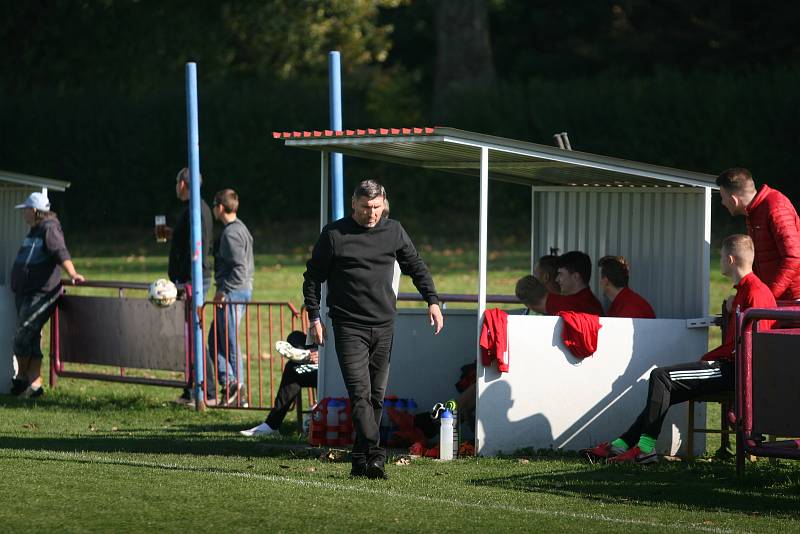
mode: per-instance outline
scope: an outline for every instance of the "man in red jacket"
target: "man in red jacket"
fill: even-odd
[[[610,305],[607,312],[607,317],[638,318],[655,319],[655,313],[652,307],[646,299],[628,287],[629,279],[629,265],[623,256],[612,256],[608,255],[600,259],[598,263],[600,271],[600,287],[604,295],[609,299]]]
[[[591,461],[606,459],[611,463],[628,463],[645,464],[657,462],[656,443],[664,419],[671,406],[707,394],[733,391],[735,375],[734,362],[735,314],[730,314],[724,343],[719,347],[703,355],[698,361],[655,369],[650,374],[647,400],[641,413],[628,430],[618,438],[581,451]],[[737,290],[733,307],[745,310],[752,307],[775,307],[775,300],[770,290],[752,271],[754,252],[753,241],[748,235],[736,234],[726,238],[723,242],[720,257],[720,263],[722,274],[732,279]],[[773,327],[774,321],[761,321],[760,328],[767,329]]]
[[[800,300],[800,220],[794,207],[787,197],[765,184],[757,191],[751,173],[745,168],[733,168],[725,171],[718,176],[716,183],[720,188],[722,203],[733,216],[746,216],[748,233],[755,243],[755,257],[753,271],[770,289],[776,300]]]

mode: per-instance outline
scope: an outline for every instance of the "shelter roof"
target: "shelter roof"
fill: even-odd
[[[716,188],[714,176],[706,174],[621,159],[445,127],[416,127],[412,128],[373,128],[336,131],[328,130],[273,132],[273,138],[285,141],[285,145],[329,152],[336,152],[351,156],[425,168],[478,176],[480,170],[480,154],[483,147],[489,148],[489,176],[494,179],[541,187],[583,186],[588,187],[707,187]]]
[[[63,192],[71,185],[69,182],[42,177],[11,172],[10,171],[0,170],[0,183],[6,182],[14,184],[45,188],[51,190]]]

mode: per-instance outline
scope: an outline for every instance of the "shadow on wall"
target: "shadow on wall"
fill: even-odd
[[[509,413],[514,404],[511,394],[511,387],[505,382],[497,380],[488,385],[481,395],[478,402],[498,408],[494,414],[492,424],[507,430],[506,434],[514,436],[520,443],[553,442],[551,426],[547,418],[541,413],[534,414],[519,420],[512,422],[509,417]],[[487,430],[484,440],[483,447],[491,451],[498,450],[498,452],[511,453],[516,451],[500,451],[498,446],[493,443],[492,432]]]

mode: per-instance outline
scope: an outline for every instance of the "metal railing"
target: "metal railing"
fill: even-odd
[[[800,320],[800,307],[796,303],[780,302],[777,308],[751,308],[741,312],[737,309],[736,324],[736,375],[735,408],[737,439],[736,462],[737,474],[743,474],[746,454],[776,458],[800,459],[800,439],[783,440],[766,443],[761,436],[754,435],[753,359],[760,357],[753,352],[753,335],[759,333],[758,322],[764,320],[784,321],[791,327],[769,334],[778,336],[785,335],[796,337],[800,334],[800,329],[794,327]],[[785,406],[786,412],[790,417],[794,412],[795,406]]]
[[[204,373],[203,393],[207,407],[231,408],[270,409],[275,396],[286,361],[275,349],[275,342],[286,338],[292,330],[306,331],[307,319],[289,302],[253,301],[227,301],[220,303],[206,302],[201,313],[201,329],[205,339],[203,359]],[[315,401],[313,388],[307,388],[308,401],[312,405]],[[236,384],[236,389],[232,391],[231,384]],[[226,368],[220,372],[222,364]]]
[[[151,331],[143,330],[140,324],[114,324],[115,333],[128,331],[129,345],[112,354],[104,353],[98,357],[92,336],[99,334],[92,324],[65,330],[62,306],[66,304],[86,306],[84,315],[73,319],[73,324],[82,319],[103,326],[116,318],[102,316],[102,305],[131,306],[137,308],[132,313],[163,313],[163,309],[142,302],[146,299],[137,298],[127,302],[130,292],[141,294],[149,289],[148,283],[117,281],[85,281],[74,286],[68,281],[64,281],[64,295],[57,302],[50,326],[50,386],[55,388],[59,377],[170,387],[189,387],[193,384],[192,369],[194,364],[191,321],[191,285],[179,286],[178,300],[169,308],[174,320],[180,314],[180,325],[173,325],[180,340],[173,339],[171,348],[181,352],[170,351],[168,364],[151,360],[148,365],[121,365],[122,361],[131,362],[130,353],[141,352],[145,343],[155,337]],[[219,402],[220,407],[270,409],[286,362],[274,349],[275,341],[286,339],[289,331],[296,329],[306,331],[308,320],[289,302],[252,301],[244,303],[226,302],[223,306],[242,305],[243,314],[238,329],[226,323],[222,331],[228,336],[235,335],[241,351],[233,361],[236,365],[241,358],[247,402],[240,399],[235,403]],[[217,359],[207,366],[209,341],[215,349],[223,340],[213,335],[209,338],[207,326],[211,324],[213,302],[206,302],[200,311],[201,325],[204,338],[204,377],[213,372],[214,391],[219,390]],[[112,295],[86,295],[83,289],[112,290]],[[314,390],[307,391],[309,403],[314,403]],[[182,378],[174,378],[175,372],[183,374]],[[103,368],[117,369],[106,373]]]
[[[472,294],[454,294],[444,293],[438,295],[443,307],[448,303],[478,303],[478,295]],[[494,295],[488,295],[485,301],[498,304],[522,304],[521,301],[514,296],[492,294]],[[402,292],[398,294],[398,301],[417,302],[421,302],[424,300],[418,293]]]
[[[73,285],[70,280],[64,280],[62,296],[57,302],[50,324],[50,388],[56,388],[58,377],[107,381],[168,387],[184,387],[188,380],[188,376],[181,380],[143,376],[132,376],[127,373],[127,366],[115,366],[118,370],[118,374],[71,369],[67,369],[66,364],[71,362],[62,360],[62,342],[65,341],[62,335],[62,305],[67,295],[71,298],[82,295],[71,295],[77,288],[104,289],[116,290],[117,298],[122,299],[127,296],[127,291],[148,291],[150,284],[144,283],[121,281],[84,281]],[[92,358],[86,358],[82,361],[71,363],[109,367],[108,361],[92,361]],[[178,303],[185,304],[186,288],[178,287]],[[190,356],[189,345],[184,343],[184,362],[187,369]],[[155,370],[175,371],[173,369],[164,369],[156,367]],[[75,344],[81,344],[84,340],[76,339]],[[188,317],[188,308],[184,308],[185,317]],[[92,341],[85,341],[88,345]]]

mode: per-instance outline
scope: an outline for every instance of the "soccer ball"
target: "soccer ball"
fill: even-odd
[[[167,307],[171,305],[176,301],[178,292],[176,286],[170,281],[162,278],[155,281],[149,286],[148,295],[148,300],[153,304],[159,307]]]

